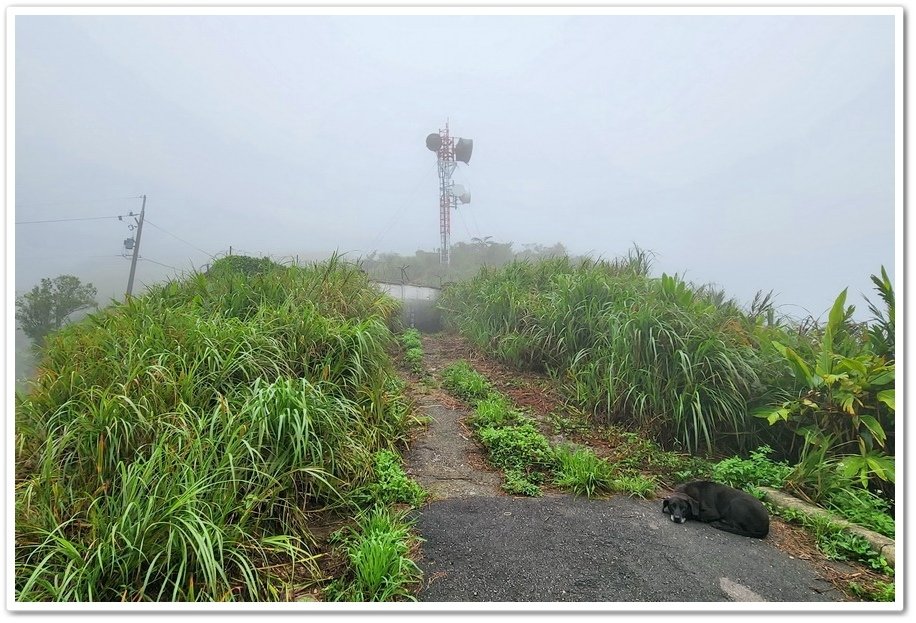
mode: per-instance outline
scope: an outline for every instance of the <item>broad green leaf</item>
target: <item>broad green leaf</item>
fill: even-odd
[[[838,465],[838,472],[845,478],[851,478],[862,470],[866,468],[866,458],[859,456],[847,456]]]
[[[864,362],[858,359],[840,356],[838,360],[838,364],[837,368],[847,371],[856,373],[863,377],[867,377],[867,368]]]
[[[890,389],[888,390],[884,390],[877,393],[877,399],[881,402],[885,404],[893,411],[895,411],[895,389]]]
[[[768,424],[772,425],[780,420],[784,421],[788,421],[790,413],[788,409],[782,408],[777,408],[764,416],[762,415],[757,417],[766,417]]]
[[[835,301],[829,314],[828,324],[827,328],[834,332],[840,328],[845,316],[845,304],[848,288],[845,288],[838,296]]]
[[[816,387],[816,383],[813,376],[810,368],[798,354],[791,348],[774,341],[773,344],[777,349],[794,368],[798,377],[805,382],[808,386],[812,388]]]
[[[867,380],[868,384],[872,386],[878,386],[893,382],[895,378],[895,368],[893,365],[884,367],[879,368],[872,372],[872,374]]]
[[[861,415],[859,418],[861,422],[872,434],[879,444],[883,446],[886,440],[886,434],[883,428],[876,418],[870,415]]]

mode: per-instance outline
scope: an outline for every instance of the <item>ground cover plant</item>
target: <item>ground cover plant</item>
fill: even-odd
[[[322,509],[357,515],[362,493],[381,477],[377,498],[393,483],[389,451],[403,438],[411,416],[386,349],[393,339],[388,324],[398,304],[370,287],[362,271],[337,259],[307,267],[279,267],[267,261],[225,258],[205,273],[155,286],[147,294],[110,306],[48,337],[31,391],[16,396],[15,592],[18,601],[144,601],[277,600],[321,582],[318,551],[310,527]],[[393,488],[410,490],[402,481]]]
[[[553,445],[541,432],[535,421],[517,408],[508,397],[495,390],[486,378],[464,361],[458,361],[445,368],[442,374],[444,387],[473,404],[474,411],[469,420],[478,438],[487,450],[489,462],[504,471],[505,479],[503,489],[509,493],[532,496],[541,495],[541,485],[547,480],[578,495],[590,496],[612,492],[624,492],[646,498],[656,489],[655,479],[632,470],[621,469],[598,457],[589,448],[566,445]]]
[[[419,331],[412,328],[404,331],[400,337],[401,344],[404,348],[405,358],[411,370],[414,374],[422,376],[423,372],[423,355],[422,344]]]

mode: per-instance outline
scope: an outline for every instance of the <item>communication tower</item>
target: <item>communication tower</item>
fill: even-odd
[[[460,185],[455,185],[451,178],[458,162],[469,163],[474,142],[470,139],[452,137],[449,133],[448,120],[444,129],[440,129],[438,133],[431,133],[426,137],[426,147],[437,154],[438,172],[440,191],[440,199],[439,203],[440,213],[440,264],[450,265],[450,221],[452,209],[457,209],[458,203],[466,204],[470,202],[470,194]]]

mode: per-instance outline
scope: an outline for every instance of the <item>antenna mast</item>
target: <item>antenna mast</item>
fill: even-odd
[[[459,161],[467,164],[470,158],[473,140],[461,138],[456,139],[449,134],[448,120],[444,128],[427,136],[426,142],[427,148],[437,154],[438,172],[440,192],[439,210],[440,218],[440,247],[439,251],[440,265],[450,265],[450,217],[452,209],[457,209],[458,202],[465,203],[470,203],[470,195],[460,186],[456,187],[452,179],[452,175]]]

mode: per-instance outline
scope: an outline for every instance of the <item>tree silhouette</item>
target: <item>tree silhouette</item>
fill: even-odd
[[[82,284],[77,277],[70,275],[62,275],[53,279],[43,278],[40,285],[34,286],[32,290],[16,299],[16,319],[24,333],[37,345],[41,345],[48,334],[61,328],[71,314],[80,310],[97,306],[95,299],[98,290],[90,283]]]

